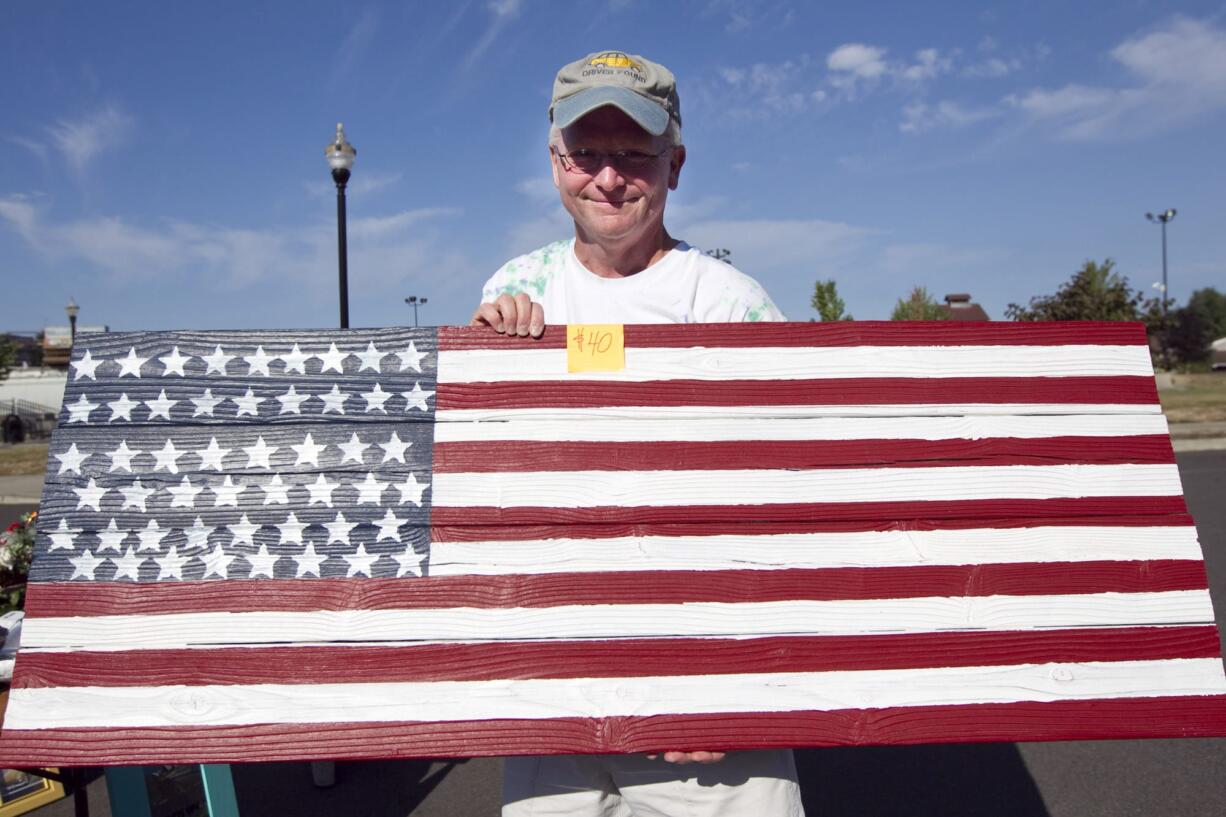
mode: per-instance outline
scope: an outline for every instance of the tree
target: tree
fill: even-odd
[[[948,311],[933,298],[924,287],[916,286],[912,291],[907,299],[898,299],[890,320],[947,320],[949,316]]]
[[[838,294],[835,279],[816,282],[811,302],[813,309],[818,312],[820,321],[825,322],[846,321],[854,320],[853,316],[845,312],[845,303]]]
[[[1130,288],[1127,278],[1114,271],[1114,261],[1108,257],[1101,265],[1089,259],[1054,295],[1032,297],[1027,307],[1011,302],[1005,310],[1006,318],[1023,321],[1095,320],[1102,321],[1135,321],[1143,319],[1143,294]],[[1160,322],[1160,304],[1158,316]]]
[[[0,337],[0,380],[6,379],[16,359],[16,346],[8,336]]]
[[[1180,360],[1186,363],[1201,362],[1209,359],[1210,345],[1213,341],[1226,335],[1226,295],[1213,288],[1204,288],[1194,292],[1186,305],[1175,312],[1171,321],[1169,340],[1170,346]]]

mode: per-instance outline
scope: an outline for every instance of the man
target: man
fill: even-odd
[[[574,224],[575,236],[509,261],[487,282],[471,324],[490,327],[500,333],[540,337],[548,320],[560,323],[659,323],[777,321],[785,319],[761,286],[743,273],[670,236],[663,223],[668,191],[676,189],[687,152],[681,141],[680,106],[673,75],[665,67],[622,52],[598,52],[562,68],[556,77],[551,105],[549,151],[554,183]],[[803,814],[790,750],[727,752],[666,752],[661,756],[599,756],[507,758],[503,815],[600,815],[677,815],[687,817],[795,817]]]

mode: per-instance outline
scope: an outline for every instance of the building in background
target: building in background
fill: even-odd
[[[989,317],[981,305],[972,302],[970,293],[952,293],[945,296],[946,304],[944,308],[950,320],[983,321],[990,321]]]

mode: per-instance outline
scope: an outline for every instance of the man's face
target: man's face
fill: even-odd
[[[606,153],[621,151],[637,151],[648,154],[664,153],[641,169],[629,170],[608,161],[590,174],[567,169],[555,154],[552,159],[554,181],[560,192],[562,203],[573,218],[581,237],[596,241],[638,240],[659,229],[662,222],[668,190],[676,188],[685,156],[684,147],[669,148],[666,139],[649,134],[618,108],[606,106],[594,111],[561,131],[561,144],[554,148],[563,153],[584,149]]]

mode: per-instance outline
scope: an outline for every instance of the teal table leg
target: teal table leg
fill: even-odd
[[[111,812],[114,817],[151,817],[151,811],[149,797],[145,779],[145,771],[143,767],[107,767],[105,773]]]
[[[226,764],[207,764],[200,767],[210,817],[239,817],[237,802],[230,765]]]

